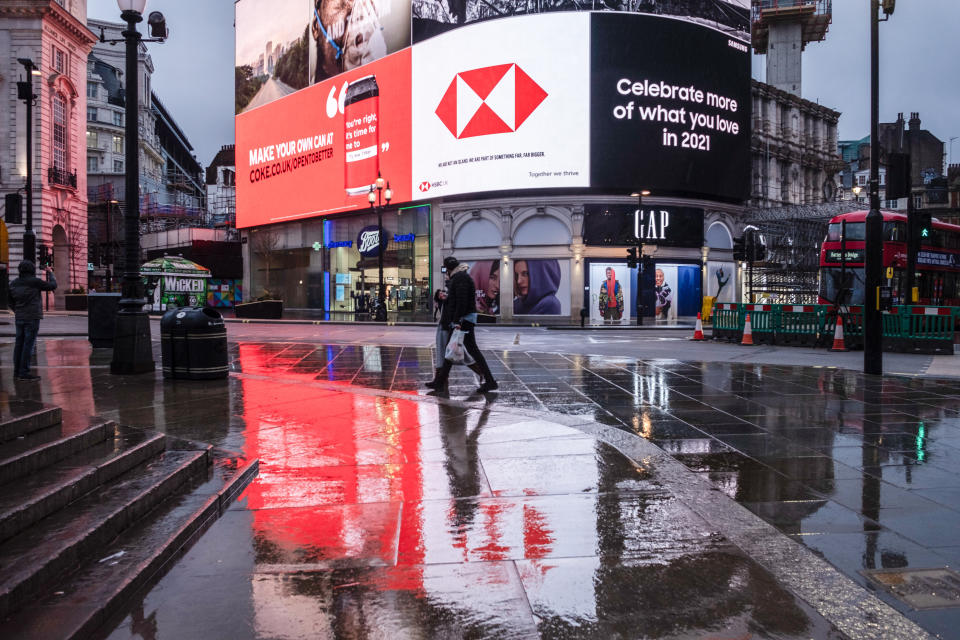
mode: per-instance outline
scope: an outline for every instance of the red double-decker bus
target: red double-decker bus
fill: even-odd
[[[849,292],[846,304],[859,305],[864,304],[864,269],[865,221],[868,211],[858,211],[837,216],[831,219],[826,237],[821,247],[819,295],[820,303],[835,304],[845,276]],[[915,286],[919,288],[919,304],[943,306],[960,306],[960,226],[940,222],[934,218],[929,237],[922,239],[917,258]],[[895,304],[906,304],[910,301],[907,287],[907,215],[883,210],[883,284],[892,286]],[[893,278],[887,279],[888,267],[893,267]]]

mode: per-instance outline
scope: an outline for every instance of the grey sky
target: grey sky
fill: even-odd
[[[168,43],[149,45],[156,69],[153,81],[154,89],[194,145],[200,163],[207,166],[221,145],[233,143],[234,0],[149,0],[146,11],[157,10],[164,12],[172,35]],[[881,24],[881,84],[880,121],[894,121],[898,112],[919,112],[924,126],[949,145],[949,137],[960,136],[960,83],[960,40],[954,32],[960,23],[960,3],[956,0],[900,0],[891,21]],[[842,112],[839,130],[841,139],[857,139],[869,133],[869,0],[833,0],[833,21],[825,42],[809,44],[803,59],[803,96]],[[88,16],[119,22],[119,11],[115,0],[88,0]],[[765,58],[754,56],[754,76],[764,78]],[[960,138],[954,142],[952,162],[960,162]]]

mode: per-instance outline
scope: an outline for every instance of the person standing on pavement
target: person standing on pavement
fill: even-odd
[[[481,393],[497,389],[498,385],[494,378],[484,357],[477,346],[474,329],[477,319],[475,283],[469,274],[469,265],[460,263],[454,256],[448,256],[443,263],[449,277],[447,298],[442,307],[440,323],[452,330],[459,329],[464,332],[464,346],[467,352],[476,362],[469,367],[480,375],[482,379],[479,389]],[[428,387],[441,391],[445,390],[452,363],[445,359],[434,380],[427,383]]]
[[[39,380],[39,376],[31,374],[30,366],[40,322],[43,317],[41,291],[54,291],[58,286],[51,269],[46,269],[46,281],[36,277],[36,268],[33,262],[24,259],[18,266],[19,277],[10,282],[9,304],[15,315],[16,336],[14,350],[14,375],[17,380]]]

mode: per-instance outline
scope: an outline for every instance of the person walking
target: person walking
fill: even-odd
[[[452,330],[459,329],[464,332],[464,346],[467,352],[476,362],[469,367],[482,378],[478,391],[482,393],[497,389],[498,385],[494,378],[484,357],[477,346],[474,329],[477,320],[476,299],[476,288],[473,280],[469,274],[469,265],[460,263],[454,256],[448,256],[443,263],[449,277],[447,298],[442,306],[440,324]],[[427,383],[428,387],[440,391],[445,391],[452,363],[445,359],[434,380]]]
[[[24,260],[19,263],[18,269],[19,277],[10,282],[9,304],[15,315],[16,336],[14,350],[14,374],[16,380],[40,380],[39,376],[31,374],[30,367],[40,322],[43,316],[40,291],[55,291],[58,285],[51,269],[46,269],[46,281],[36,277],[36,268],[33,262]]]

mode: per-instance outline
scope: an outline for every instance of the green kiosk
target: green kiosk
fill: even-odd
[[[207,299],[207,281],[211,276],[210,270],[198,264],[179,256],[164,256],[145,263],[141,268],[141,275],[144,279],[147,301],[145,308],[148,312],[162,313],[170,308],[192,306],[205,306]]]

